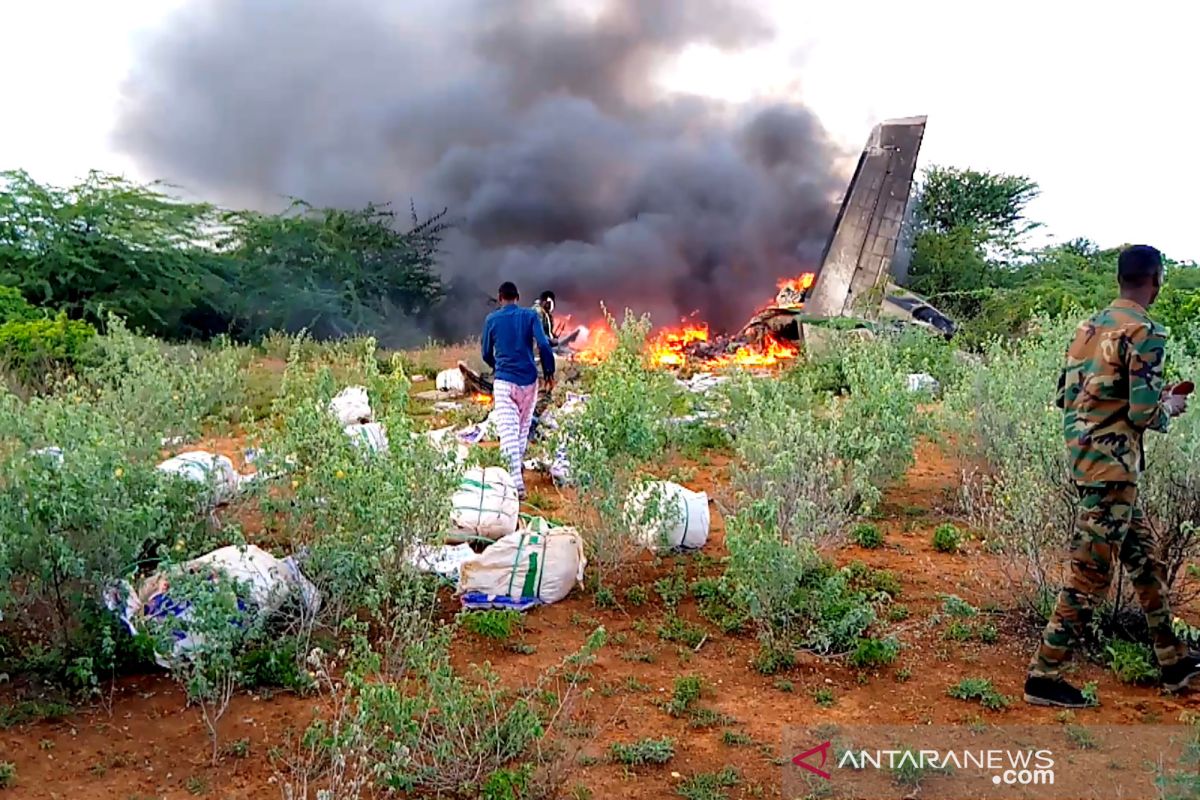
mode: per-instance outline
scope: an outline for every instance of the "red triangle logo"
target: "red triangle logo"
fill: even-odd
[[[818,767],[808,763],[807,759],[815,754],[820,753],[820,767],[824,767],[827,761],[829,750],[831,747],[831,741],[826,741],[816,747],[795,756],[791,759],[793,764],[809,771],[827,780],[831,780],[831,774]]]

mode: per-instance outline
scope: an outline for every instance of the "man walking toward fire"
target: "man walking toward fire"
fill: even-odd
[[[506,282],[499,287],[498,298],[500,307],[488,315],[483,328],[481,349],[483,360],[494,372],[493,398],[501,452],[509,462],[509,470],[522,501],[526,498],[523,467],[532,417],[538,394],[538,373],[533,352],[535,343],[541,360],[543,380],[547,392],[553,389],[555,361],[553,352],[536,311],[518,306],[519,294],[514,283]]]
[[[1031,704],[1077,708],[1089,705],[1082,692],[1061,678],[1061,669],[1084,632],[1094,610],[1108,593],[1114,555],[1125,565],[1148,623],[1165,690],[1183,690],[1200,672],[1200,659],[1188,652],[1172,629],[1164,569],[1157,555],[1153,532],[1138,503],[1138,480],[1144,468],[1143,434],[1148,430],[1165,432],[1170,419],[1186,411],[1188,386],[1163,387],[1165,332],[1146,314],[1159,292],[1163,275],[1162,257],[1157,249],[1138,244],[1121,252],[1118,262],[1119,299],[1080,325],[1067,351],[1059,382],[1057,405],[1064,410],[1064,435],[1072,474],[1080,499],[1070,553],[1070,575],[1029,667],[1023,698]]]

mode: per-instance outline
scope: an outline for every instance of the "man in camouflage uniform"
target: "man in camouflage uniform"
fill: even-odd
[[[548,290],[542,292],[532,306],[540,321],[544,332],[552,348],[558,348],[560,343],[554,332],[554,322],[553,313],[555,301],[555,293]],[[536,436],[540,421],[551,402],[551,392],[547,391],[540,394],[533,413],[533,419],[529,436],[531,440]]]
[[[1162,257],[1153,247],[1138,245],[1121,252],[1118,263],[1120,298],[1079,326],[1067,352],[1058,387],[1057,405],[1064,410],[1064,433],[1070,465],[1080,498],[1070,555],[1070,575],[1030,665],[1023,696],[1031,704],[1076,707],[1089,705],[1080,691],[1061,678],[1061,669],[1086,628],[1095,607],[1107,596],[1114,554],[1124,563],[1147,620],[1166,690],[1183,690],[1200,672],[1200,660],[1188,653],[1172,630],[1165,575],[1152,531],[1137,501],[1137,481],[1144,468],[1143,433],[1148,430],[1166,432],[1170,418],[1186,411],[1186,396],[1174,394],[1163,383],[1165,333],[1146,313],[1157,296],[1162,280]]]

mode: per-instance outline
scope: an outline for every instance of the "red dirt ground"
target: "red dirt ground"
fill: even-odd
[[[464,634],[453,652],[458,667],[488,660],[509,684],[521,685],[578,648],[596,624],[603,624],[610,635],[573,710],[565,742],[581,752],[563,779],[561,797],[573,797],[576,786],[588,786],[593,797],[660,798],[675,796],[674,785],[691,775],[733,765],[743,774],[741,784],[728,790],[730,798],[781,797],[781,769],[775,763],[783,725],[820,722],[905,723],[965,723],[973,721],[1059,725],[1058,712],[1017,703],[998,713],[947,697],[947,687],[965,677],[990,677],[999,691],[1018,698],[1035,631],[1008,617],[997,617],[1001,639],[994,645],[948,643],[926,622],[946,592],[980,605],[1008,603],[998,565],[973,539],[959,555],[936,553],[930,545],[932,529],[947,518],[948,494],[957,483],[959,467],[929,444],[919,447],[916,462],[903,483],[888,494],[881,525],[888,539],[885,548],[873,551],[846,546],[837,557],[891,570],[900,578],[910,619],[889,627],[906,645],[897,664],[866,676],[865,684],[843,660],[802,657],[796,667],[779,676],[760,676],[751,664],[757,646],[750,635],[726,636],[705,623],[709,636],[695,652],[659,640],[654,631],[664,611],[650,584],[689,559],[642,560],[618,589],[641,582],[652,597],[642,608],[597,610],[592,595],[578,590],[562,603],[530,612],[522,640],[537,647],[529,656]],[[16,763],[17,779],[0,797],[113,799],[213,797],[226,798],[279,798],[269,751],[287,745],[289,733],[305,728],[319,701],[283,694],[237,696],[221,724],[221,741],[250,740],[247,757],[224,756],[217,767],[210,766],[207,735],[196,710],[186,708],[181,692],[162,674],[119,679],[109,705],[83,709],[67,719],[0,730],[0,760]],[[1079,723],[1174,723],[1183,711],[1200,709],[1198,697],[1165,698],[1154,689],[1124,686],[1096,664],[1082,663],[1075,680],[1098,682],[1103,706],[1076,714]],[[737,723],[698,730],[662,711],[656,703],[670,693],[675,676],[702,674],[713,691],[702,703],[735,719]],[[676,739],[676,754],[669,765],[628,770],[599,760],[611,743],[667,735]],[[726,482],[726,460],[697,467],[691,486],[718,496]],[[539,478],[530,487],[549,501],[549,511],[569,519],[569,497]],[[717,513],[706,554],[718,559],[725,554],[723,523]],[[750,735],[754,746],[730,747],[720,738],[726,728]],[[811,694],[816,688],[830,688],[837,700],[831,708],[818,707]],[[240,444],[231,440],[207,443],[231,456],[240,455]],[[654,652],[653,663],[622,658],[640,649]],[[680,614],[704,625],[689,598]],[[896,677],[900,669],[912,672],[905,682]],[[793,691],[777,688],[785,678]]]

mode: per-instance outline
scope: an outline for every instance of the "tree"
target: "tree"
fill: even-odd
[[[911,286],[957,317],[970,318],[979,314],[983,303],[1001,279],[998,272],[1006,268],[1018,253],[1022,240],[1037,225],[1025,219],[1025,207],[1039,192],[1037,184],[1025,177],[936,166],[926,170],[915,201],[914,240],[909,276]]]
[[[292,331],[306,328],[316,337],[335,337],[375,330],[393,314],[416,316],[442,297],[443,289],[434,267],[444,225],[441,214],[421,223],[413,212],[411,230],[401,233],[394,225],[394,212],[372,205],[360,210],[317,209],[297,200],[284,214],[272,215],[250,212],[232,212],[223,218],[229,229],[220,246],[229,259],[225,279],[231,289],[215,300],[213,307],[227,320],[232,333],[241,338],[253,338],[274,329]]]
[[[209,204],[184,202],[161,192],[156,184],[141,187],[120,178],[92,172],[83,183],[64,189],[41,184],[22,171],[0,173],[0,283],[16,288],[31,302],[99,323],[109,310],[126,318],[132,325],[163,336],[177,332],[182,314],[215,289],[215,253],[206,248],[218,216]]]

